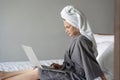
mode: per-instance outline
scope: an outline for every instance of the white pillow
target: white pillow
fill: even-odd
[[[94,34],[94,36],[97,44],[98,43],[105,42],[106,41],[110,41],[114,42],[114,35],[104,35]]]
[[[103,53],[112,42],[114,42],[114,35],[106,35],[98,34],[94,34],[94,37],[97,45],[98,55]]]
[[[94,34],[95,39],[97,44],[98,55],[97,58],[96,58],[101,67],[101,68],[103,71],[107,79],[108,80],[113,80],[113,66],[114,62],[113,64],[114,60],[113,62],[114,58],[113,60],[114,54],[114,35],[104,35]]]
[[[98,55],[97,58],[98,63],[100,64],[101,68],[103,71],[107,79],[108,80],[113,80],[113,71],[114,57],[114,43],[110,43],[112,44],[108,46],[110,47],[107,47],[107,48],[103,53]]]
[[[110,41],[105,41],[97,43],[97,47],[98,55],[102,54],[109,46],[109,44],[110,46],[112,42]]]

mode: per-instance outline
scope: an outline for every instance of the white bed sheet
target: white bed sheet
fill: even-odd
[[[13,71],[22,70],[26,69],[33,68],[33,65],[28,61],[19,61],[15,62],[1,62],[0,65],[0,71]],[[63,63],[63,59],[59,59],[55,60],[56,59],[52,60],[41,60],[40,63],[41,65],[45,65],[48,66],[53,63],[63,64],[61,63]]]

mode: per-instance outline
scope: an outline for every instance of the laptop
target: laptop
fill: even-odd
[[[36,67],[43,68],[36,56],[32,48],[32,47],[24,45],[22,45],[22,47],[26,54],[31,63]]]
[[[59,72],[63,72],[65,71],[58,70],[53,68],[49,66],[43,65],[41,65],[34,52],[32,48],[32,47],[26,45],[22,45],[22,47],[26,54],[31,63],[35,66],[33,67],[37,67],[43,69],[43,68],[47,70],[50,70]]]

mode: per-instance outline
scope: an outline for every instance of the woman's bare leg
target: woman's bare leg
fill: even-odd
[[[3,79],[15,76],[26,73],[27,72],[33,71],[33,69],[30,69],[26,70],[21,70],[17,71],[9,72],[0,71],[0,79]]]
[[[35,70],[28,71],[22,74],[17,75],[6,79],[2,79],[5,80],[35,80],[40,79],[39,75],[39,71],[38,70],[40,69],[33,69]]]

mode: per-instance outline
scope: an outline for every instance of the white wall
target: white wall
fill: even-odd
[[[93,32],[98,33],[113,33],[114,19],[114,0],[0,0],[0,62],[5,61],[21,61],[28,60],[22,48],[21,49],[21,44],[25,44],[31,46],[34,50],[39,59],[58,59],[63,58],[65,50],[69,42],[69,37],[65,34],[62,20],[60,16],[60,12],[64,6],[70,4],[74,5],[77,9],[79,9],[83,11],[87,17],[90,23]]]

